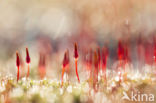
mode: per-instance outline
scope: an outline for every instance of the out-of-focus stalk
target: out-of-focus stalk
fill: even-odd
[[[16,60],[17,72],[17,83],[19,79],[19,73],[20,61],[18,52],[16,52]]]
[[[78,67],[77,63],[78,59],[78,54],[77,43],[75,43],[74,46],[74,54],[75,66],[77,78],[79,83],[80,83],[80,81],[78,73]]]
[[[27,75],[27,79],[29,76],[29,70],[30,60],[31,62],[30,58],[28,48],[26,48],[26,61],[28,68]]]

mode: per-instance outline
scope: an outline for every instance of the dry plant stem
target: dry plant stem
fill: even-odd
[[[79,83],[80,83],[80,81],[78,73],[77,64],[77,60],[79,59],[75,59],[75,65],[77,78]]]

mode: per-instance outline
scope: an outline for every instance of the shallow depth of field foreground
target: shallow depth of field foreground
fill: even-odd
[[[2,0],[0,3],[0,103],[156,103],[156,18],[156,0],[132,0],[130,1],[122,0],[46,0]]]

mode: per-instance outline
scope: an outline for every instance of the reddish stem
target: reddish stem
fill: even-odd
[[[61,81],[61,85],[63,85],[63,80],[65,69],[65,67],[63,65],[62,72],[62,76]]]
[[[40,53],[39,62],[39,69],[38,67],[39,71],[39,74],[41,79],[43,79],[45,77],[46,73],[46,55],[43,53],[44,54]]]
[[[17,83],[19,79],[19,66],[16,68],[18,69],[17,74]]]
[[[102,50],[102,71],[104,74],[104,78],[106,81],[106,74],[107,60],[109,52],[107,46],[104,46]]]
[[[100,48],[98,48],[98,65],[99,71],[101,68],[101,59]]]
[[[29,62],[28,64],[28,68],[27,75],[27,79],[29,76]]]
[[[106,75],[106,65],[103,65],[102,67],[102,71],[104,74],[104,79],[107,80]]]
[[[77,78],[79,83],[80,83],[80,81],[77,68],[77,60],[79,59],[75,59],[75,65]]]
[[[93,87],[96,92],[98,89],[98,71],[99,73],[98,66],[98,56],[95,50],[94,55],[94,69],[93,73],[94,71],[93,76]]]
[[[154,62],[156,65],[156,43],[154,43]]]
[[[16,65],[18,70],[17,73],[17,83],[19,79],[19,71],[20,61],[18,52],[16,52]]]
[[[28,65],[27,78],[29,77],[29,65],[31,60],[30,59],[28,48],[26,46],[26,62]]]

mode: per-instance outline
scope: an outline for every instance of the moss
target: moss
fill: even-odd
[[[78,96],[74,96],[74,103],[81,103],[80,100],[80,95]]]
[[[24,92],[27,92],[28,90],[27,86],[24,86],[22,87]]]
[[[22,96],[14,98],[11,98],[11,100],[12,102],[10,103],[28,103],[28,98],[27,100],[26,96],[22,95]]]
[[[46,103],[46,101],[38,94],[34,94],[30,100],[30,103]]]

